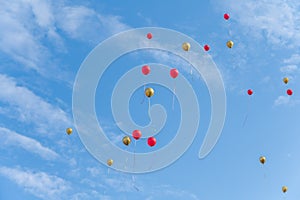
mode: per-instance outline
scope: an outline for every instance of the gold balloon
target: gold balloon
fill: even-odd
[[[185,51],[189,51],[190,47],[190,44],[187,42],[186,42],[182,44],[182,49]]]
[[[266,158],[263,156],[261,156],[259,160],[260,160],[260,163],[264,164],[266,162]]]
[[[68,128],[67,127],[66,132],[68,135],[72,134],[72,128]]]
[[[127,136],[123,137],[123,140],[122,140],[125,145],[128,146],[131,142],[131,140],[129,136]]]
[[[231,40],[226,43],[226,44],[228,48],[232,48],[234,44],[233,41],[232,42]]]
[[[150,98],[151,97],[154,95],[154,90],[151,88],[147,88],[145,91],[145,95]]]
[[[108,159],[107,161],[107,165],[110,166],[113,164],[113,160],[112,159]]]
[[[284,79],[283,77],[283,81],[286,85],[287,84],[289,80],[286,76]]]
[[[283,186],[282,189],[283,193],[287,192],[288,188],[287,186]]]

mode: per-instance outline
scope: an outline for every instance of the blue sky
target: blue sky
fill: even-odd
[[[208,200],[223,199],[241,199],[245,200],[262,199],[299,199],[300,195],[299,127],[300,99],[299,91],[300,37],[299,11],[300,4],[297,0],[231,1],[212,0],[203,2],[194,0],[189,2],[177,1],[84,1],[80,0],[72,1],[11,0],[0,2],[0,136],[0,199],[73,199],[204,199]],[[82,143],[75,128],[72,112],[72,95],[75,78],[82,62],[87,56],[100,42],[121,31],[148,26],[153,26],[172,29],[186,34],[202,45],[209,44],[211,48],[208,52],[221,72],[226,90],[227,104],[226,118],[221,137],[212,152],[206,158],[199,160],[198,153],[210,121],[211,105],[209,93],[205,84],[199,74],[190,75],[188,69],[172,55],[149,51],[134,52],[123,56],[114,62],[97,89],[96,100],[97,115],[111,140],[122,148],[121,140],[124,135],[118,128],[113,119],[108,105],[114,82],[127,70],[142,64],[155,62],[179,69],[181,74],[189,80],[195,90],[200,103],[201,117],[198,133],[193,143],[183,156],[171,165],[161,170],[145,174],[133,175],[109,169],[90,155]],[[161,148],[175,136],[175,130],[178,126],[180,111],[176,100],[172,111],[172,95],[170,91],[153,84],[156,94],[164,93],[164,98],[154,95],[150,103],[160,103],[171,113],[162,132],[167,132],[166,136],[157,134],[157,145],[152,149],[146,145],[146,139],[137,142],[136,152],[146,152]],[[133,94],[129,107],[133,118],[139,125],[146,125],[149,119],[147,115],[147,103],[141,103],[143,96],[143,86]],[[263,167],[259,162],[259,158],[263,154],[268,160]],[[232,40],[235,44],[231,50],[226,47],[227,40]],[[64,132],[67,127],[74,128],[73,134],[69,136]],[[285,94],[288,87],[294,91],[292,97]],[[288,192],[283,194],[280,188],[284,185],[288,186]],[[223,18],[224,13],[230,13],[230,18],[227,22]],[[282,81],[286,75],[290,80],[286,86]],[[254,92],[251,97],[246,94],[250,87]],[[119,71],[115,68],[119,66],[125,66]],[[133,144],[126,150],[133,151]]]

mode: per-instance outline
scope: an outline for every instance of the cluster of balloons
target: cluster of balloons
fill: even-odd
[[[266,161],[266,157],[265,156],[261,156],[259,159],[260,163],[264,165]],[[282,192],[285,193],[287,192],[288,188],[287,186],[282,186]]]

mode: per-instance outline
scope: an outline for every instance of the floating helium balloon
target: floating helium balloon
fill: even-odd
[[[154,147],[156,143],[156,139],[153,137],[149,137],[147,142],[149,146],[153,147],[153,145]]]
[[[264,164],[266,161],[266,157],[262,156],[259,158],[261,164]]]
[[[232,48],[234,44],[233,41],[232,42],[231,40],[226,43],[226,44],[228,48]]]
[[[129,136],[125,136],[124,138],[123,136],[122,142],[123,140],[123,144],[125,144],[127,146],[130,144],[131,140]]]
[[[248,89],[247,93],[249,94],[247,95],[252,95],[253,93],[254,92],[250,89]]]
[[[147,65],[146,65],[142,67],[142,72],[144,75],[148,75],[150,72],[150,67]]]
[[[67,127],[66,132],[68,135],[72,134],[72,128],[68,128]]]
[[[227,13],[224,14],[224,19],[227,20],[230,18],[229,14]]]
[[[145,91],[145,95],[149,98],[153,96],[154,94],[154,90],[151,88],[146,88]]]
[[[285,78],[284,76],[283,81],[286,85],[289,81],[290,80],[286,77]]]
[[[108,159],[107,161],[107,165],[110,166],[112,166],[113,162],[113,160],[112,159]]]
[[[170,70],[170,75],[172,78],[176,78],[177,77],[179,73],[177,69],[174,68]]]
[[[152,37],[153,37],[151,33],[148,33],[147,36],[148,39],[152,39]]]
[[[283,186],[282,188],[282,192],[285,193],[287,192],[288,188],[287,186]]]
[[[290,89],[288,89],[287,92],[288,95],[292,95],[293,93],[294,92]]]
[[[141,131],[137,130],[134,130],[132,133],[133,138],[137,140],[141,138],[142,135]]]
[[[205,52],[206,51],[209,51],[210,48],[209,45],[206,44],[204,47]]]
[[[182,44],[182,49],[185,51],[189,51],[190,47],[190,44],[187,42],[186,42]]]

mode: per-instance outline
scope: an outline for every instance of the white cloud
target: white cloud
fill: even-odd
[[[275,106],[284,105],[288,105],[292,106],[300,103],[300,100],[293,99],[292,100],[290,96],[280,96],[275,100],[274,104]]]
[[[68,182],[61,178],[56,176],[50,175],[46,173],[42,172],[37,172],[25,171],[18,169],[14,168],[0,167],[0,175],[4,176],[10,180],[14,182],[19,186],[22,187],[28,192],[39,198],[47,200],[52,200],[61,199],[61,197],[62,193],[66,191],[70,188]]]
[[[199,198],[194,194],[188,191],[172,187],[173,186],[167,185],[162,185],[155,187],[154,190],[151,195],[146,199],[155,199],[159,198],[170,199],[188,199],[199,200]]]
[[[281,67],[280,70],[281,72],[286,73],[294,73],[298,71],[298,67],[295,65],[286,65],[288,66]]]
[[[108,16],[102,15],[98,13],[94,10],[83,6],[67,6],[62,8],[57,17],[58,27],[67,33],[71,38],[78,39],[86,41],[92,41],[93,43],[98,42],[105,37],[119,32],[125,30],[130,27],[120,21],[120,17],[116,16]]]
[[[45,147],[39,142],[33,139],[19,134],[6,128],[0,127],[0,134],[1,142],[0,140],[1,147],[13,146],[17,146],[22,148],[28,151],[38,155],[47,160],[52,160],[58,158],[59,156],[57,153],[50,149],[46,147]]]
[[[58,75],[57,71],[63,69],[59,69],[53,58],[53,51],[66,52],[66,47],[62,36],[59,32],[60,29],[66,32],[68,36],[75,39],[79,39],[85,42],[91,42],[94,44],[105,38],[113,34],[128,28],[128,26],[120,21],[120,17],[116,16],[108,16],[99,14],[95,10],[82,6],[69,6],[65,5],[64,1],[34,0],[12,0],[10,1],[0,1],[0,16],[0,50],[10,58],[27,67],[36,71],[46,77],[53,77],[61,79]],[[47,47],[44,42],[48,43]]]
[[[40,133],[44,133],[47,135],[54,135],[54,133],[61,132],[65,131],[66,126],[71,125],[71,121],[65,112],[58,107],[52,105],[44,100],[40,97],[36,95],[26,87],[18,86],[14,79],[6,76],[7,75],[0,74],[0,101],[4,103],[8,104],[10,109],[5,111],[10,115],[13,114],[15,118],[22,122],[35,125],[35,126]]]
[[[300,64],[300,55],[298,54],[293,54],[290,58],[286,59],[285,58],[283,62],[287,64]]]
[[[222,4],[222,8],[226,7],[226,8],[232,17],[231,19],[239,22],[238,27],[243,30],[246,34],[254,36],[261,38],[266,37],[269,42],[276,45],[280,44],[280,46],[285,44],[290,45],[297,45],[300,40],[300,23],[298,23],[300,19],[299,11],[299,7],[300,3],[298,0],[289,0],[285,1],[277,0],[249,1],[238,1],[234,0],[224,1],[212,1],[219,5]]]

